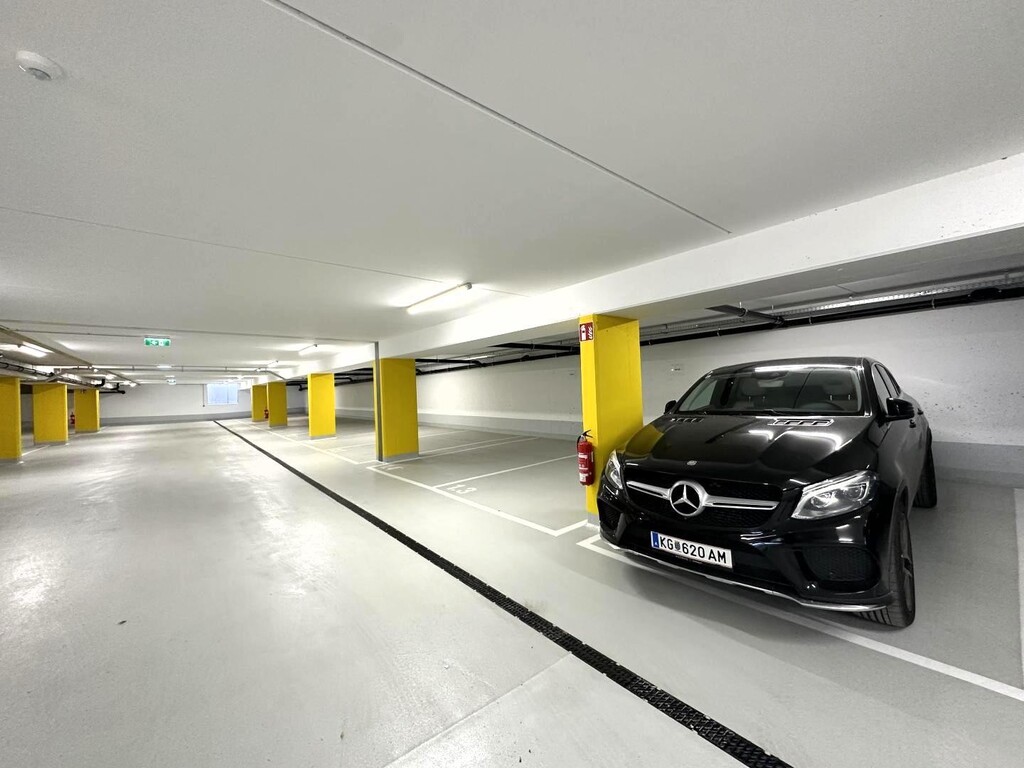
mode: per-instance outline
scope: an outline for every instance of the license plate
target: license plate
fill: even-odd
[[[730,550],[668,536],[651,531],[651,544],[652,548],[666,551],[685,559],[732,569],[732,554]]]

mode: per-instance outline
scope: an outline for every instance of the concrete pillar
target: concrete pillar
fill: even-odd
[[[275,381],[267,384],[267,396],[269,412],[269,427],[276,427],[287,426],[288,422],[287,409],[287,393],[286,382],[282,381]]]
[[[308,426],[310,438],[334,437],[336,433],[336,419],[334,377],[334,373],[312,373],[307,375],[307,396]]]
[[[15,461],[21,458],[22,452],[21,429],[21,420],[20,379],[14,377],[0,376],[0,461]]]
[[[68,408],[67,385],[62,383],[42,383],[33,385],[33,434],[35,444],[58,443],[66,443],[68,439]]]
[[[100,412],[99,399],[100,393],[98,389],[75,389],[74,394],[75,429],[76,433],[98,432],[100,428]]]
[[[643,426],[642,386],[638,320],[602,315],[590,315],[580,318],[580,338],[583,426],[590,431],[590,440],[594,444],[596,472],[594,484],[586,488],[586,507],[588,512],[597,516],[597,494],[602,472],[612,451],[623,446],[628,439]]]
[[[259,422],[267,420],[266,411],[268,407],[267,392],[267,384],[254,384],[251,388],[251,396],[252,422]]]
[[[418,441],[418,416],[415,360],[410,359],[381,359],[374,367],[374,407],[377,461],[389,461],[417,456],[419,448]]]

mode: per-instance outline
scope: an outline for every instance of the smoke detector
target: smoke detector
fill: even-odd
[[[41,81],[48,81],[58,79],[63,75],[63,71],[59,65],[51,60],[39,54],[28,51],[18,51],[15,56],[15,60],[21,70]]]

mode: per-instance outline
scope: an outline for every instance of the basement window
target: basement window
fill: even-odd
[[[229,383],[211,383],[206,385],[205,390],[205,405],[238,405],[239,384],[235,382]]]

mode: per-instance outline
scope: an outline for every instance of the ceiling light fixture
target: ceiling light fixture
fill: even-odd
[[[22,50],[16,53],[15,60],[21,70],[40,81],[48,81],[58,79],[64,74],[60,66],[51,60],[37,53]]]
[[[317,350],[318,346],[316,343],[310,345],[299,350],[298,353],[301,357],[302,356],[308,355],[313,353]]]
[[[160,364],[156,366],[158,369],[165,370],[171,369],[172,366],[167,364]]]
[[[51,353],[51,350],[39,346],[28,342],[21,342],[19,343],[10,343],[0,344],[0,349],[18,352],[34,358],[41,358]]]
[[[444,308],[456,303],[463,298],[465,293],[472,289],[472,283],[466,282],[446,290],[408,306],[405,310],[410,314],[415,314]]]

